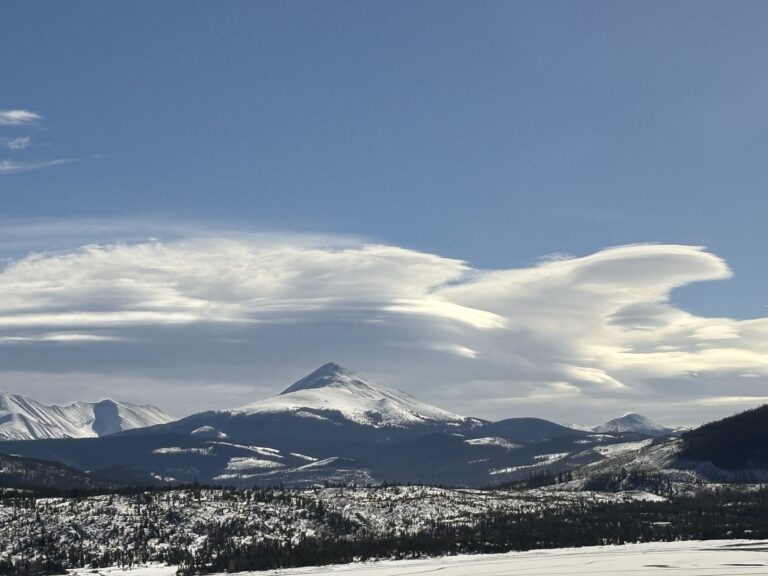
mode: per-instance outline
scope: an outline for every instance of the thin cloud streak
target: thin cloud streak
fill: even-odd
[[[16,161],[8,159],[0,159],[0,175],[26,172],[48,168],[55,166],[66,164],[79,161],[75,158],[58,159],[41,161]]]

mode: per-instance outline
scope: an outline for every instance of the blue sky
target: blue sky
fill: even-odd
[[[768,37],[764,32],[768,6],[761,2],[122,2],[9,2],[0,5],[0,111],[27,111],[40,117],[0,122],[0,212],[5,223],[5,256],[14,261],[31,250],[73,249],[76,245],[139,238],[255,234],[293,235],[305,247],[307,234],[368,241],[467,262],[473,270],[533,268],[542,257],[558,253],[583,257],[613,246],[642,243],[706,246],[708,254],[724,259],[733,276],[709,282],[685,282],[670,288],[673,307],[701,316],[745,320],[766,317],[768,269],[765,265],[768,161]],[[287,377],[291,370],[274,366],[272,374]],[[374,371],[399,379],[371,360]],[[50,371],[62,376],[53,357]]]

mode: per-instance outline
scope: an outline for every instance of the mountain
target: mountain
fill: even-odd
[[[311,453],[322,459],[345,453],[368,452],[363,446],[372,443],[390,442],[432,433],[459,432],[482,425],[484,421],[457,415],[423,402],[404,392],[384,386],[336,364],[328,363],[291,385],[278,395],[234,409],[201,412],[170,423],[133,432],[139,434],[159,432],[225,438],[232,442],[268,446],[282,450]]]
[[[360,425],[378,428],[404,428],[416,425],[451,425],[462,426],[471,420],[418,400],[410,394],[378,384],[352,371],[333,363],[327,363],[287,388],[278,395],[239,408],[234,411],[251,415],[286,412],[302,417],[319,418],[335,416]]]
[[[588,432],[572,428],[539,418],[512,418],[486,424],[474,432],[470,432],[467,436],[476,437],[480,434],[487,437],[500,437],[514,443],[525,444],[544,441],[568,436],[581,437],[588,435]]]
[[[635,413],[629,413],[621,417],[613,419],[601,425],[594,427],[592,431],[603,433],[610,433],[633,432],[655,437],[671,434],[674,430],[658,423],[645,416]]]
[[[108,400],[104,400],[94,403],[80,402],[64,406],[48,406],[26,396],[0,392],[0,439],[9,440],[32,440],[52,438],[79,438],[103,436],[130,429],[166,423],[174,420],[158,408]]]
[[[25,442],[0,442],[0,452],[59,462],[104,477],[126,482],[193,482],[250,485],[315,485],[325,483],[419,482],[448,485],[485,486],[517,482],[546,471],[558,472],[605,459],[614,445],[647,439],[646,435],[629,432],[604,433],[576,430],[538,418],[514,418],[493,422],[454,414],[395,389],[386,387],[341,366],[329,362],[272,397],[234,409],[205,411],[176,421],[129,430],[103,437],[48,439]]]
[[[67,470],[0,459],[0,473],[5,465],[14,479],[34,478],[37,485],[46,474],[69,477],[73,484],[87,485],[90,478],[108,482],[139,484],[200,482],[213,484],[314,486],[323,484],[396,482],[482,487],[561,477],[570,489],[619,490],[641,489],[663,494],[685,491],[708,482],[768,479],[768,405],[679,435],[643,416],[631,413],[586,431],[535,418],[513,418],[492,422],[454,414],[331,363],[323,366],[272,397],[234,409],[201,412],[182,419],[145,426],[148,409],[109,401],[93,404],[80,403],[62,407],[47,407],[25,397],[1,395],[0,429],[8,439],[25,433],[38,438],[23,442],[0,439],[0,453],[60,463],[71,468]],[[90,473],[79,478],[70,469]],[[169,418],[150,411],[153,418]]]

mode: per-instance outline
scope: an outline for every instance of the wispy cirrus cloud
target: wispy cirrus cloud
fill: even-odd
[[[8,149],[16,151],[25,149],[32,145],[32,141],[31,137],[23,136],[24,137],[19,137],[8,140],[4,144]]]
[[[0,159],[0,175],[32,171],[70,163],[78,161],[78,159],[70,158],[55,159],[51,160],[29,161],[18,161],[7,159]]]
[[[22,109],[8,109],[4,110],[0,110],[0,125],[13,126],[18,126],[34,124],[42,120],[42,116],[37,113]]]
[[[732,273],[724,261],[700,247],[676,245],[633,245],[606,249],[590,255],[540,262],[528,268],[489,271],[475,268],[463,261],[395,246],[334,237],[291,235],[197,234],[173,239],[100,244],[13,257],[0,275],[0,388],[25,382],[36,387],[48,377],[62,383],[72,374],[66,397],[45,397],[54,402],[88,395],[88,390],[124,396],[124,387],[106,390],[103,383],[130,376],[135,400],[163,404],[163,397],[185,388],[177,410],[190,411],[241,404],[275,392],[317,365],[332,359],[455,411],[491,418],[536,415],[567,421],[596,422],[628,410],[643,410],[672,424],[698,422],[737,404],[722,398],[763,399],[768,378],[768,319],[706,318],[671,305],[670,291],[693,282],[727,279]],[[204,393],[213,386],[230,392],[207,398]]]
[[[0,176],[10,174],[28,172],[52,167],[77,161],[75,158],[32,159],[19,159],[18,153],[23,153],[32,146],[32,137],[27,135],[3,137],[0,134],[0,147],[7,149],[9,154],[16,154],[12,157],[0,158]],[[0,127],[8,127],[12,132],[21,127],[32,127],[44,118],[38,113],[22,109],[13,109],[11,110],[0,110]]]

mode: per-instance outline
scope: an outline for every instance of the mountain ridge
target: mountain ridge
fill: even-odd
[[[0,452],[16,453],[35,458],[53,460],[117,480],[128,477],[160,482],[200,482],[246,485],[315,485],[327,483],[413,482],[477,487],[519,482],[544,473],[558,473],[600,461],[650,439],[650,435],[634,432],[599,433],[571,428],[538,418],[513,418],[492,422],[455,414],[421,401],[402,391],[382,385],[334,363],[326,363],[272,397],[229,410],[206,410],[172,422],[128,430],[98,438],[48,439],[29,442],[0,442]],[[114,413],[114,406],[107,404],[98,409]]]
[[[65,405],[47,405],[25,395],[0,392],[0,439],[11,440],[35,440],[55,438],[78,438],[97,437],[132,429],[170,422],[174,419],[155,406],[134,404],[106,399],[96,402],[76,402]]]

